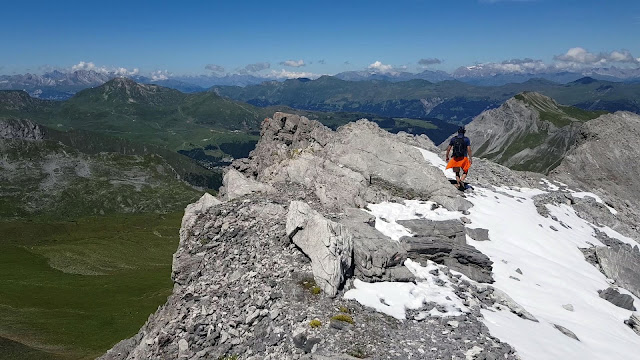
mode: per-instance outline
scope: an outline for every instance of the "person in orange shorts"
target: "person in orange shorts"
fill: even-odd
[[[464,135],[466,131],[464,125],[458,129],[458,134],[452,138],[446,150],[446,158],[447,164],[446,169],[453,168],[453,170],[456,175],[456,181],[459,189],[464,190],[466,186],[465,182],[464,182],[467,177],[469,169],[472,164],[472,151],[470,141],[471,140]],[[452,150],[453,150],[451,160],[449,155]],[[460,170],[462,169],[463,173],[464,174],[460,175]]]

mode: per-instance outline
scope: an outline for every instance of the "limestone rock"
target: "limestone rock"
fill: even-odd
[[[562,333],[567,336],[578,341],[580,341],[579,339],[573,332],[566,328],[560,325],[554,324],[553,325],[554,327]]]
[[[345,210],[346,217],[339,221],[346,227],[352,236],[354,249],[354,255],[355,275],[364,281],[370,282],[381,281],[413,281],[415,277],[403,264],[407,257],[406,251],[401,247],[399,243],[387,237],[374,228],[375,218],[362,210],[353,208]]]
[[[620,245],[621,246],[601,247],[596,247],[596,255],[604,273],[610,278],[616,281],[617,284],[629,291],[636,296],[640,296],[640,253],[632,249],[628,246]]]
[[[345,280],[345,276],[352,266],[353,244],[351,235],[343,225],[329,220],[325,218],[306,203],[299,201],[291,201],[287,216],[286,231],[287,235],[311,260],[314,278],[319,287],[329,296],[334,297]]]
[[[488,231],[487,229],[479,228],[470,228],[466,227],[465,230],[466,234],[472,238],[473,240],[480,241],[490,241]]]
[[[623,308],[628,310],[635,311],[636,309],[633,304],[633,297],[627,294],[620,294],[615,288],[610,287],[606,289],[598,291],[600,297],[619,307]]]
[[[0,119],[0,139],[8,139],[31,140],[40,140],[44,139],[44,132],[43,128],[29,120],[21,119]]]
[[[220,191],[224,200],[230,200],[256,192],[273,192],[274,190],[272,186],[257,181],[253,179],[247,178],[235,169],[229,169],[223,179],[223,187]]]
[[[183,215],[181,228],[185,228],[190,227],[194,224],[198,216],[199,215],[205,212],[210,208],[221,203],[221,201],[216,198],[208,193],[205,193],[199,200],[194,203],[187,205],[184,215]]]
[[[634,312],[630,317],[628,320],[625,320],[625,324],[626,324],[633,329],[632,330],[637,333],[636,334],[640,335],[640,313]]]
[[[416,236],[400,238],[400,243],[410,258],[420,261],[430,260],[440,264],[446,265],[452,269],[460,272],[472,279],[481,282],[493,283],[491,274],[493,262],[485,255],[470,245],[466,244],[464,225],[459,220],[435,221],[422,219],[415,220],[397,221],[402,225],[408,227]]]
[[[374,123],[362,120],[341,127],[336,136],[336,140],[328,144],[325,150],[329,158],[335,162],[362,174],[370,183],[407,198],[420,198],[427,199],[437,195],[454,199],[459,196],[439,169],[428,164],[418,149],[414,147],[398,141],[392,136],[381,129]]]

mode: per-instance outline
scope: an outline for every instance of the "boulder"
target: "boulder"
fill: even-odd
[[[629,291],[636,296],[640,297],[640,253],[627,245],[617,245],[608,247],[596,247],[596,254],[602,269],[606,276],[616,281],[617,285],[622,287]]]
[[[339,212],[343,207],[361,207],[366,204],[363,199],[367,190],[367,181],[361,174],[344,167],[339,166],[332,162],[315,155],[310,152],[302,152],[286,160],[263,171],[261,179],[270,183],[283,182],[291,182],[299,184],[309,189],[313,189],[324,208]]]
[[[554,324],[553,325],[554,327],[562,333],[568,337],[569,337],[578,341],[580,341],[578,337],[573,332],[566,328],[560,325]]]
[[[466,234],[476,241],[489,241],[488,229],[478,228],[470,228],[466,227],[465,230]]]
[[[314,278],[319,287],[330,297],[334,297],[345,280],[352,266],[353,244],[351,235],[343,225],[329,220],[313,209],[306,203],[299,201],[292,201],[289,206],[286,225],[286,232],[290,239],[309,257],[311,261]]]
[[[375,217],[360,209],[351,208],[345,210],[346,217],[340,220],[340,223],[344,225],[352,235],[354,250],[354,273],[360,279],[367,282],[386,281],[413,281],[415,277],[403,264],[407,257],[406,251],[402,248],[398,242],[391,239],[375,229]]]
[[[209,193],[205,193],[199,200],[194,203],[187,205],[186,209],[182,219],[182,224],[181,229],[184,229],[190,227],[194,224],[196,220],[199,215],[205,212],[210,208],[221,203],[221,201],[216,198]]]
[[[636,334],[640,335],[640,313],[634,312],[632,314],[629,319],[624,321],[624,323],[630,327]]]
[[[226,173],[223,179],[223,186],[220,190],[221,195],[224,200],[232,200],[236,198],[256,192],[271,192],[275,191],[273,187],[250,178],[247,178],[235,169],[229,169]]]
[[[632,296],[627,294],[623,294],[619,293],[616,289],[610,287],[606,289],[598,291],[600,297],[619,307],[629,310],[634,311],[636,310],[633,304],[634,301]]]
[[[400,239],[400,243],[407,253],[407,256],[418,261],[425,262],[429,260],[445,265],[454,270],[461,272],[471,279],[480,282],[493,283],[491,274],[493,262],[485,255],[470,245],[466,244],[465,229],[463,223],[457,220],[438,221],[419,219],[398,221],[398,223],[410,229],[416,235],[412,237],[404,237]]]
[[[470,205],[460,199],[456,191],[450,184],[440,169],[429,164],[417,148],[397,140],[396,137],[379,128],[376,124],[363,119],[354,123],[350,123],[339,128],[334,140],[325,147],[326,156],[334,162],[344,166],[363,175],[371,185],[381,187],[393,195],[409,198],[416,198],[429,199],[435,196],[441,196],[440,202],[451,210],[459,210]],[[446,201],[447,197],[453,201]],[[453,206],[458,208],[449,208]]]

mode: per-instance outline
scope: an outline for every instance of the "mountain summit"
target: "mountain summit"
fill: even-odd
[[[486,158],[517,170],[526,170],[545,173],[557,166],[576,139],[579,129],[584,122],[596,118],[605,113],[588,111],[573,107],[560,105],[551,98],[535,92],[523,92],[508,100],[498,108],[485,111],[475,118],[467,127],[467,136],[473,140],[474,155]]]

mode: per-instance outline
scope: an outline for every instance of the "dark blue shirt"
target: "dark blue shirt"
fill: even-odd
[[[454,141],[456,137],[463,137],[464,139],[465,145],[464,152],[464,156],[466,157],[468,156],[467,149],[470,145],[470,139],[467,137],[459,135],[457,135],[450,140],[449,146],[453,146],[454,145]]]

